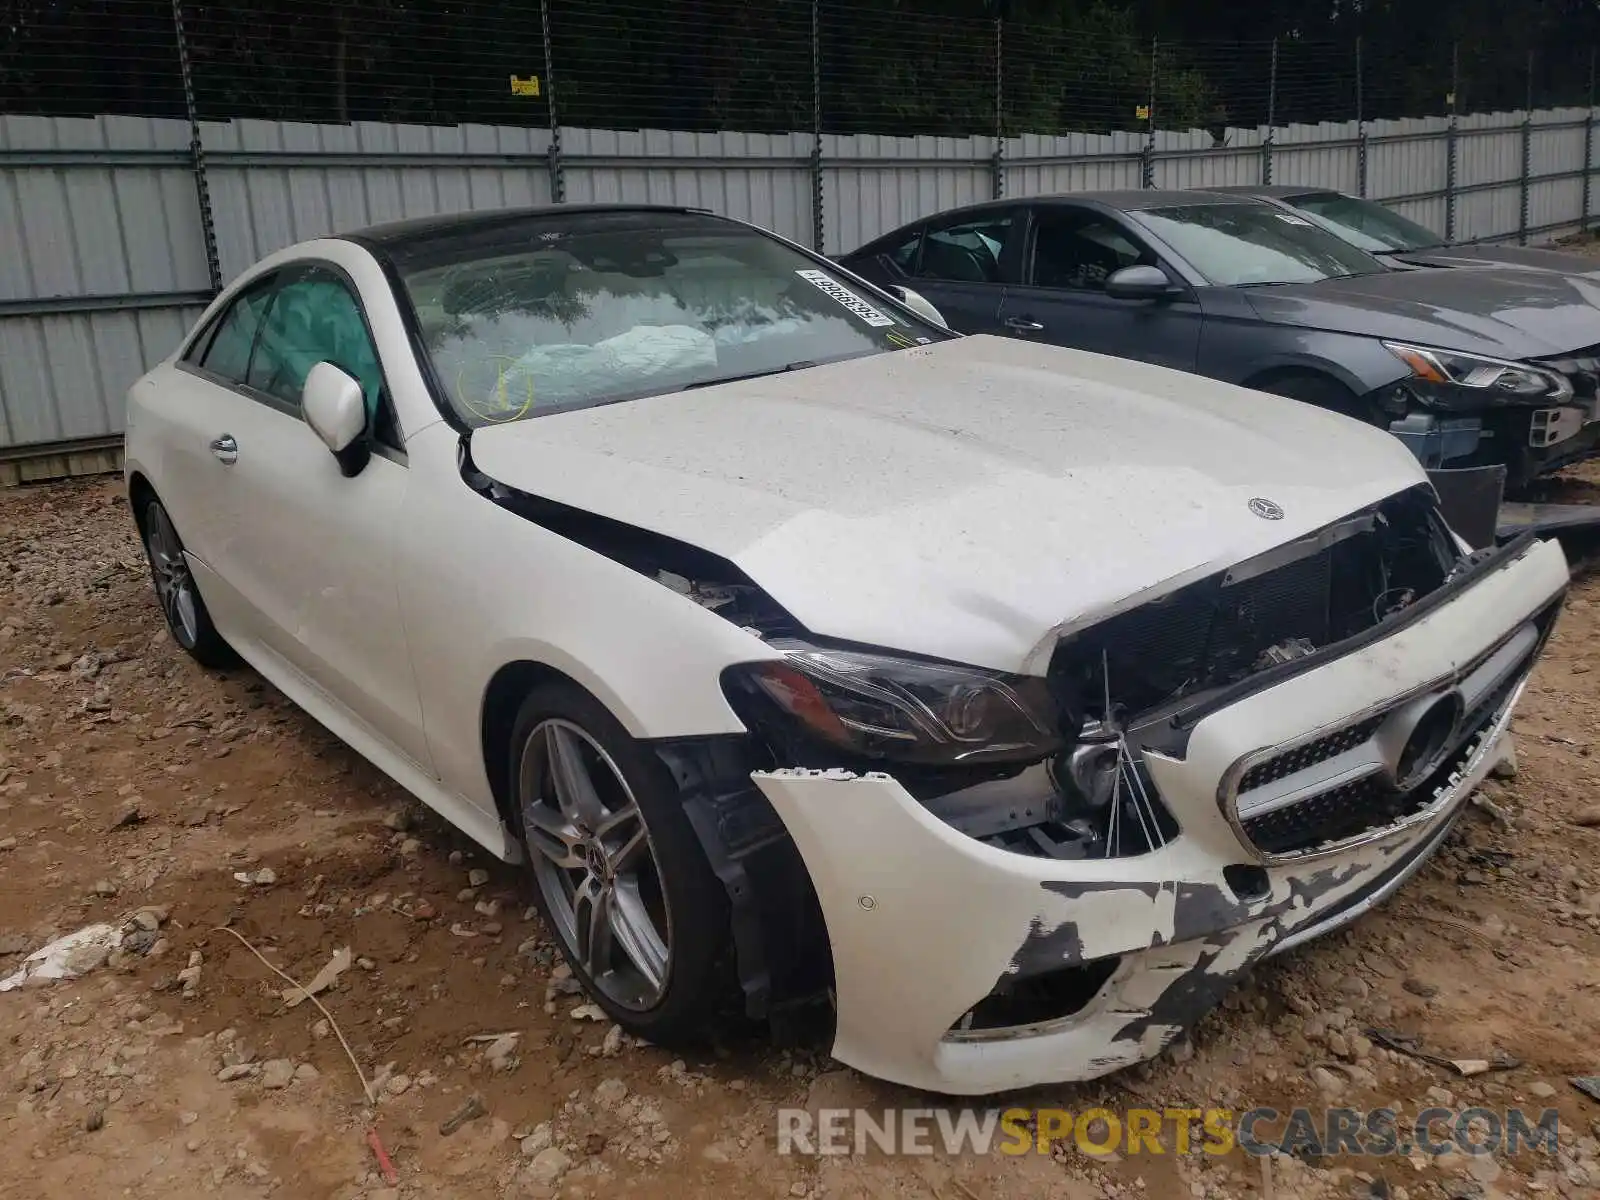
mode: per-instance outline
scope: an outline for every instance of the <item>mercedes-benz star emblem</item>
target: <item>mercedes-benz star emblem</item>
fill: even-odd
[[[1263,520],[1281,520],[1285,514],[1284,509],[1278,504],[1272,500],[1260,497],[1256,497],[1249,500],[1247,506],[1250,512]]]

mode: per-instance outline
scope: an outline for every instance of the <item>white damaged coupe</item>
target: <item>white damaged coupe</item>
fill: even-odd
[[[502,859],[525,863],[550,927],[584,986],[623,1027],[655,1042],[685,1037],[734,1000],[755,1017],[832,1004],[837,1058],[870,1074],[938,1092],[972,1094],[1101,1074],[1157,1054],[1258,960],[1348,922],[1394,891],[1440,845],[1481,777],[1510,753],[1508,721],[1569,583],[1560,547],[1531,539],[1472,553],[1447,529],[1415,457],[1390,435],[1312,407],[1156,367],[993,337],[957,337],[816,255],[750,226],[689,209],[569,208],[431,219],[296,245],[252,267],[215,301],[181,348],[132,387],[128,408],[127,485],[172,635],[206,665],[240,657],[418,797]]]

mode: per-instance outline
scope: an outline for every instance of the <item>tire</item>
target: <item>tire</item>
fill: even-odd
[[[1305,372],[1297,372],[1270,376],[1252,385],[1259,390],[1304,402],[1387,430],[1390,419],[1369,401],[1363,399],[1339,382],[1329,377]]]
[[[509,767],[516,831],[526,854],[540,909],[575,975],[590,995],[628,1033],[665,1046],[691,1038],[714,1016],[729,992],[726,968],[731,940],[726,891],[709,866],[665,766],[634,738],[587,692],[565,681],[537,686],[522,702],[510,738]],[[587,787],[570,773],[575,767],[583,773]],[[598,928],[598,936],[579,935]]]
[[[169,633],[182,649],[204,667],[216,669],[236,665],[239,657],[217,630],[210,617],[184,555],[183,543],[162,503],[153,497],[147,500],[139,525],[158,601]]]

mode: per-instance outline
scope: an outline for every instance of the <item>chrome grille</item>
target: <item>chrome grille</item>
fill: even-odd
[[[1556,613],[1555,606],[1524,625],[1449,680],[1407,696],[1311,740],[1238,764],[1233,785],[1224,784],[1223,807],[1242,839],[1266,861],[1326,853],[1379,836],[1426,818],[1451,798],[1453,782],[1502,731]],[[1422,738],[1426,713],[1440,705],[1455,706],[1459,714],[1445,739]],[[1427,753],[1407,760],[1407,752],[1426,741]]]
[[[1353,724],[1334,733],[1304,744],[1250,768],[1241,778],[1237,789],[1242,793],[1254,790],[1311,766],[1321,763],[1354,748],[1369,739],[1381,723],[1382,714]]]
[[[1520,675],[1503,687],[1499,707],[1493,710],[1460,742],[1437,770],[1426,780],[1406,793],[1396,789],[1380,776],[1371,775],[1322,791],[1300,801],[1240,822],[1246,835],[1259,852],[1268,856],[1288,856],[1334,848],[1399,827],[1427,813],[1447,788],[1456,773],[1466,768],[1503,715],[1504,704],[1526,677]]]
[[[1246,833],[1258,849],[1269,854],[1283,854],[1360,835],[1408,815],[1404,805],[1395,805],[1393,801],[1407,798],[1384,788],[1382,781],[1374,777],[1367,777],[1318,794],[1303,802],[1243,822]]]

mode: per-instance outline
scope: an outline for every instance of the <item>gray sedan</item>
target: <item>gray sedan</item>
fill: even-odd
[[[1431,469],[1506,464],[1511,488],[1549,471],[1600,452],[1600,316],[1589,281],[1559,273],[1486,268],[1469,271],[1396,270],[1292,210],[1240,195],[1146,190],[1074,194],[992,202],[921,219],[840,258],[844,266],[882,286],[909,286],[929,299],[959,332],[1001,334],[1149,361],[1318,404],[1390,429]]]
[[[1500,244],[1452,243],[1434,231],[1374,201],[1330,189],[1293,185],[1240,185],[1216,189],[1219,193],[1254,197],[1301,216],[1394,267],[1494,267],[1566,273],[1600,279],[1595,260],[1561,250]]]

